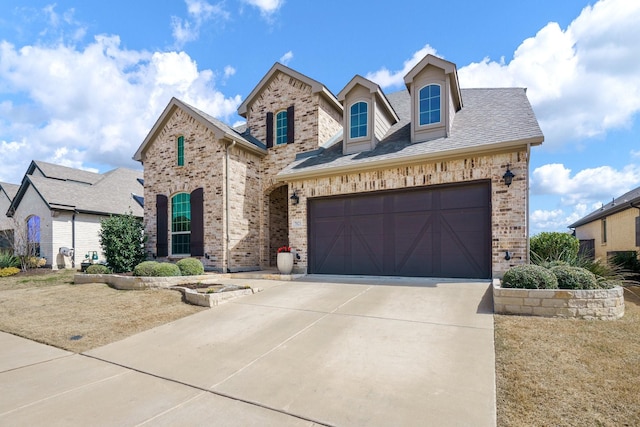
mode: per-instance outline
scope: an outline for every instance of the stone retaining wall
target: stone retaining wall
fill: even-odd
[[[501,288],[500,283],[497,279],[493,285],[494,312],[498,314],[515,314],[553,317],[610,320],[620,319],[624,314],[624,303],[623,288],[619,286],[611,289],[585,290],[573,290],[559,289],[553,290],[531,289]]]

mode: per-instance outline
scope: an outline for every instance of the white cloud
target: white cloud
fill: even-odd
[[[265,16],[271,15],[275,12],[284,4],[285,0],[242,0],[248,4],[257,7],[261,12]]]
[[[3,160],[0,179],[19,182],[30,160],[37,159],[81,167],[87,164],[114,166],[141,167],[130,158],[173,95],[216,117],[230,119],[241,102],[240,96],[226,97],[215,88],[214,72],[210,70],[199,70],[195,61],[185,52],[148,52],[122,49],[118,36],[97,36],[94,41],[82,49],[62,44],[53,47],[37,46],[16,47],[6,42],[0,42],[0,96],[10,98],[0,103],[0,134],[7,140],[0,143],[0,156]],[[231,73],[232,66],[224,72]]]
[[[640,150],[631,150],[630,153],[631,156],[633,157],[640,158]]]
[[[224,20],[229,20],[230,14],[224,8],[222,2],[213,5],[203,0],[185,0],[187,7],[187,11],[190,19],[185,19],[175,16],[171,17],[171,26],[176,48],[180,48],[187,43],[198,39],[200,34],[201,27],[207,22],[213,19]]]
[[[564,209],[544,210],[535,210],[530,215],[530,234],[533,235],[545,231],[556,231],[565,232],[569,231],[567,227],[571,224],[575,222],[594,210],[595,209],[589,209],[586,204],[577,204],[567,213]]]
[[[282,64],[286,65],[292,60],[294,55],[292,51],[289,51],[285,53],[279,60]]]
[[[226,65],[224,69],[224,77],[227,78],[231,77],[232,76],[236,73],[236,69],[233,67],[229,65]]]
[[[617,170],[609,166],[604,166],[581,170],[572,177],[571,170],[560,164],[547,164],[535,169],[532,174],[531,191],[533,195],[559,195],[563,205],[571,206],[579,204],[591,204],[601,201],[606,201],[623,194],[640,185],[640,167],[636,165],[628,165],[621,170]]]
[[[526,40],[517,48],[511,61],[506,64],[503,58],[498,62],[487,59],[459,68],[459,78],[462,87],[489,87],[520,86],[529,88],[527,93],[544,132],[547,146],[557,146],[575,139],[600,135],[611,129],[628,126],[640,108],[640,46],[637,42],[640,38],[640,2],[623,0],[602,0],[588,7],[563,31],[556,22],[549,23],[534,36]]]
[[[376,83],[383,88],[400,88],[404,83],[404,76],[419,62],[428,54],[439,56],[434,48],[427,44],[422,48],[413,54],[411,58],[405,61],[401,70],[391,71],[384,67],[377,71],[373,72],[367,73],[366,78]]]

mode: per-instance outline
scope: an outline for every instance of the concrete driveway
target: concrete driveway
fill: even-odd
[[[69,353],[0,333],[0,425],[142,425],[325,425],[354,426],[492,426],[496,425],[493,324],[489,282],[422,279],[309,276],[294,282],[235,280],[263,287],[264,291],[162,326],[80,355]]]

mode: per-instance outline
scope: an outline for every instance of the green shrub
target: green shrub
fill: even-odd
[[[502,283],[502,287],[507,288],[545,289],[558,289],[558,282],[555,276],[547,269],[541,266],[535,265],[520,265],[510,268],[504,275]]]
[[[145,261],[137,265],[136,265],[133,271],[134,276],[142,276],[146,277],[150,276],[154,276],[154,272],[156,267],[159,263],[155,261]]]
[[[204,274],[204,267],[201,261],[197,259],[193,258],[185,258],[178,261],[177,264],[183,276],[199,275]]]
[[[564,266],[555,266],[550,271],[556,276],[558,283],[558,287],[561,289],[599,289],[600,287],[595,275],[586,269],[578,267]]]
[[[88,274],[111,274],[111,270],[106,266],[101,264],[94,264],[87,267],[86,272]]]
[[[175,264],[170,263],[166,262],[161,262],[163,263],[159,263],[154,267],[153,276],[160,277],[181,276],[180,268]]]
[[[9,251],[0,251],[0,269],[11,267],[18,267],[20,266],[20,262],[19,258],[15,256]]]
[[[13,267],[6,267],[4,268],[0,268],[0,277],[6,277],[11,276],[17,274],[21,271],[19,268]]]
[[[145,260],[144,241],[144,228],[141,220],[130,213],[126,215],[115,215],[105,220],[101,221],[101,228],[99,233],[101,246],[106,257],[107,263],[114,272],[119,273],[132,271],[136,265]]]
[[[576,237],[566,233],[556,232],[542,232],[542,233],[532,236],[530,240],[530,246],[531,258],[535,264],[539,264],[552,261],[563,261],[573,265],[578,256],[579,248],[579,241]]]

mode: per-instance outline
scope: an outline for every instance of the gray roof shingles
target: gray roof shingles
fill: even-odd
[[[640,208],[640,187],[638,187],[613,200],[595,211],[592,212],[579,220],[568,226],[568,228],[575,228],[603,218],[607,216],[629,208]]]
[[[14,199],[18,191],[20,186],[16,184],[12,184],[8,183],[0,182],[0,186],[8,196],[10,201]]]
[[[481,150],[494,145],[518,141],[542,142],[543,136],[525,92],[524,88],[493,88],[489,89],[461,89],[464,106],[455,116],[449,137],[411,143],[411,104],[409,92],[404,90],[387,95],[388,100],[401,120],[391,127],[383,139],[374,150],[348,155],[342,155],[342,144],[336,144],[316,156],[297,160],[281,171],[278,175],[283,177],[302,172],[320,172],[325,169],[348,167],[358,168],[381,161],[408,158],[415,156],[443,153],[456,150]]]

